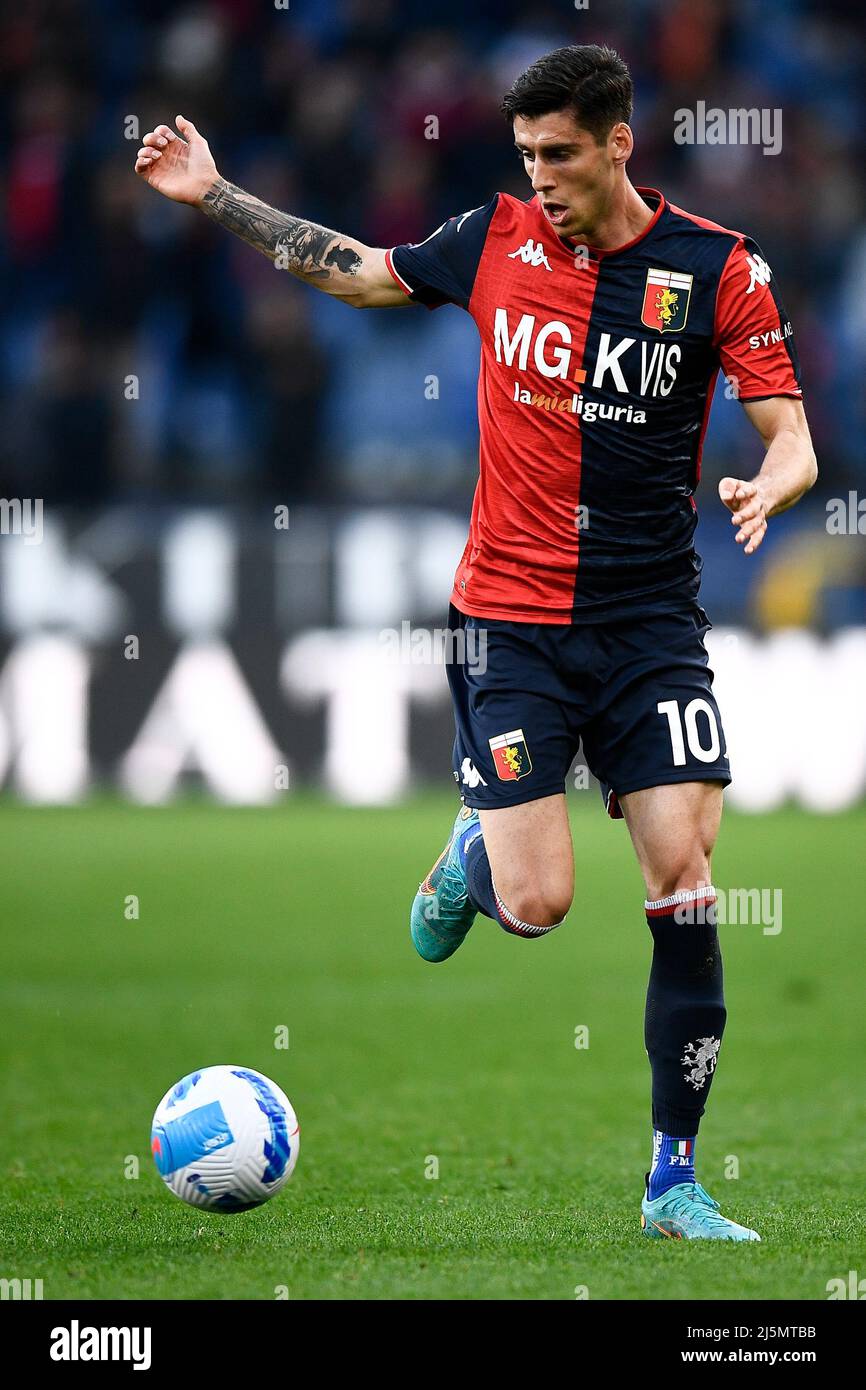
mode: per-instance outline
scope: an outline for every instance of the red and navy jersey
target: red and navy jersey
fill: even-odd
[[[526,203],[501,192],[486,205],[450,219],[424,242],[387,251],[389,271],[412,299],[433,308],[450,301],[470,311],[482,338],[478,399],[480,469],[467,544],[456,573],[452,601],[464,614],[516,621],[556,623],[594,621],[683,606],[697,596],[701,563],[693,544],[701,449],[717,374],[720,366],[743,402],[777,396],[800,397],[799,368],[791,332],[770,268],[753,239],[670,205],[657,190],[638,190],[654,215],[636,240],[609,252],[583,247],[557,237],[535,198]]]

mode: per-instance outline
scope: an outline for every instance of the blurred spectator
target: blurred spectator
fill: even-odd
[[[243,0],[180,4],[151,0],[120,14],[110,0],[39,1],[0,8],[0,123],[5,149],[0,382],[6,426],[0,451],[0,481],[8,494],[42,488],[47,498],[89,504],[123,497],[406,499],[463,501],[475,474],[472,381],[477,353],[475,328],[457,312],[357,315],[319,299],[192,212],[156,198],[131,172],[141,133],[183,110],[207,136],[222,172],[267,200],[379,245],[424,238],[447,216],[487,201],[497,188],[530,196],[497,105],[515,73],[542,51],[565,42],[611,42],[631,64],[636,86],[634,181],[662,188],[672,202],[755,235],[778,276],[803,357],[806,396],[826,489],[862,486],[866,349],[864,195],[857,144],[864,117],[864,32],[857,8],[839,0],[648,0],[583,10],[542,4],[406,0],[324,0],[284,9]],[[674,112],[699,100],[710,106],[767,106],[783,110],[783,151],[769,158],[752,146],[682,146],[673,142]],[[710,482],[756,449],[742,412],[719,393],[705,452],[704,474]],[[424,386],[431,372],[444,383],[434,400]]]

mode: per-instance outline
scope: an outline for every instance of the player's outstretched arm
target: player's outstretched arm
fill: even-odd
[[[729,476],[719,482],[719,497],[732,513],[732,521],[738,528],[735,538],[738,544],[745,545],[745,554],[751,554],[759,547],[766,532],[768,519],[792,506],[813,486],[817,476],[817,464],[803,405],[799,400],[786,397],[771,398],[743,403],[747,416],[760,435],[767,451],[759,474],[750,481]]]
[[[387,270],[384,251],[273,208],[220,177],[206,141],[190,121],[179,115],[176,122],[180,135],[164,124],[146,135],[136,157],[135,171],[154,189],[170,199],[195,206],[293,275],[355,307],[399,307],[410,302]]]

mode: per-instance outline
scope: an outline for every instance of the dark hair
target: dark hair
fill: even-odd
[[[501,110],[510,123],[517,116],[531,118],[566,109],[572,111],[578,124],[592,133],[597,143],[601,144],[614,124],[630,120],[633,108],[633,84],[627,64],[612,48],[595,45],[571,45],[552,51],[529,66],[515,81],[501,102]]]

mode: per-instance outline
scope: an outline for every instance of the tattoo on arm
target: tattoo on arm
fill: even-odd
[[[362,266],[362,258],[354,247],[342,244],[340,234],[273,208],[220,177],[203,198],[202,208],[209,217],[276,262],[278,266],[306,280],[328,280],[335,273],[354,277]]]

